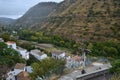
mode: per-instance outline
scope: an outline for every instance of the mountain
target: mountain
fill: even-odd
[[[16,24],[20,25],[25,24],[29,25],[33,25],[44,20],[55,8],[57,4],[58,3],[52,2],[44,2],[40,3],[34,6],[27,11],[22,17],[17,20]]]
[[[55,5],[50,11],[48,15],[42,17],[45,17],[43,18],[41,19],[41,17],[41,16],[36,14],[37,19],[40,19],[42,20],[38,20],[37,21],[31,18],[31,16],[35,16],[32,13],[33,13],[32,9],[31,9],[22,17],[23,23],[25,19],[25,22],[31,23],[32,22],[28,20],[28,18],[38,23],[32,23],[30,28],[33,30],[41,30],[49,34],[58,34],[74,40],[78,42],[93,41],[101,41],[117,39],[120,40],[120,4],[120,0],[64,0],[64,1],[58,4],[55,4]],[[43,10],[42,11],[40,7],[40,10],[35,7],[32,8],[37,9],[33,12],[35,13],[37,13],[43,11],[43,12],[49,9],[44,8],[46,9]],[[32,15],[28,15],[28,12],[31,13],[31,14]],[[27,20],[25,16],[28,16]],[[44,4],[43,6],[45,7]],[[41,2],[40,4],[42,4]]]
[[[57,12],[53,12],[52,16],[51,14],[51,19],[48,20],[50,21],[46,23],[42,26],[39,27],[43,30],[41,31],[49,32],[55,34],[59,34],[68,37],[70,39],[76,40],[77,42],[92,41],[103,41],[113,39],[120,39],[120,30],[120,1],[118,0],[65,0],[64,2],[60,4],[60,8],[57,8],[58,9]],[[68,5],[69,4],[71,5],[67,7],[67,8],[60,12],[60,9],[64,8],[64,5]],[[72,5],[71,3],[72,1]]]
[[[15,23],[15,20],[10,18],[8,18],[0,17],[0,24],[5,25],[7,25]]]

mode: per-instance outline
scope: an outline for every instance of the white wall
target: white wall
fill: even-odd
[[[41,60],[47,58],[47,54],[43,54],[41,55],[38,53],[43,53],[41,52],[37,53],[39,52],[32,52],[31,50],[30,54],[31,54],[36,58],[39,60]]]
[[[61,54],[60,53],[59,57],[64,58],[65,56],[65,52]]]
[[[10,79],[15,80],[15,76],[17,76],[20,72],[25,71],[25,67],[23,70],[18,69],[14,69],[14,71],[10,71],[7,75],[9,76],[5,79],[8,80],[12,80]],[[11,74],[13,75],[10,75]]]
[[[23,50],[25,49],[21,50],[17,49],[17,50],[22,56],[22,58],[27,59],[25,60],[29,59],[29,52],[26,51],[28,50]]]
[[[65,58],[65,52],[64,52],[59,55],[56,53],[52,53],[52,57],[55,58],[59,59],[64,58]]]
[[[41,60],[47,58],[47,54],[43,54],[42,56],[41,54]]]
[[[16,43],[11,44],[7,43],[8,47],[8,48],[12,48],[16,50]]]

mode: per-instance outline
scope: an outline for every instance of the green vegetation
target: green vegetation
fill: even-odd
[[[38,31],[36,32],[29,30],[22,30],[18,32],[19,38],[24,40],[33,41],[40,43],[50,43],[62,48],[69,49],[72,51],[77,51],[77,52],[72,53],[75,54],[78,52],[78,46],[79,47],[84,47],[82,46],[81,45],[76,43],[75,41],[71,40],[68,39],[62,36],[58,35],[50,35],[44,34],[44,33],[39,31],[38,33]],[[109,41],[99,42],[93,42],[89,43],[91,42],[83,43],[87,45],[86,46],[85,48],[87,48],[91,50],[91,53],[88,55],[93,56],[102,56],[106,57],[110,60],[112,61],[113,59],[113,62],[118,59],[120,58],[119,55],[120,57],[120,42],[117,40],[110,41],[109,39]],[[20,46],[30,51],[32,49],[34,49],[34,45],[33,47],[32,44],[28,42],[22,42],[22,44],[17,44]],[[31,63],[33,67],[34,65],[33,66],[34,62],[38,64],[38,63],[43,65],[43,64],[41,61],[40,63],[32,56],[31,55],[30,60],[27,61],[27,65],[31,65]],[[113,69],[114,67],[113,72],[116,69],[118,71],[120,68],[115,66],[117,65],[118,67],[117,63],[115,64],[113,64]],[[42,73],[38,75],[40,76],[44,75],[44,76],[50,72],[47,73],[42,72]],[[35,74],[38,72],[35,72],[32,74],[35,78]],[[44,70],[47,72],[46,69]]]
[[[76,48],[80,47],[80,45],[76,43],[74,42],[76,41],[69,40],[59,35],[52,35],[54,36],[44,34],[43,32],[35,32],[28,30],[23,30],[20,36],[21,39],[25,39],[30,41],[34,41],[40,43],[51,43],[57,46],[69,49],[72,49],[74,51],[79,50]],[[112,60],[115,61],[115,59],[119,59],[120,57],[119,58],[120,54],[120,42],[116,40],[112,40],[114,41],[110,41],[98,42],[85,43],[87,47],[86,48],[90,49],[92,52],[88,55],[93,56],[102,56],[106,57],[112,61]],[[118,69],[119,69],[119,67],[115,68]],[[75,54],[77,53],[72,53]],[[117,64],[112,64],[115,65]]]
[[[10,35],[8,33],[4,33],[0,36],[5,40],[3,41],[9,41],[10,39]]]
[[[120,35],[120,24],[116,23],[115,24],[114,22],[113,27],[110,28],[113,32],[115,36],[115,37],[119,37]]]
[[[3,38],[5,42],[8,41],[15,41],[16,43],[16,41],[15,37],[11,36],[11,34],[7,32],[5,32],[1,34],[0,37]]]
[[[17,63],[25,63],[25,60],[23,59],[22,58],[19,54],[18,52],[11,48],[7,48],[7,45],[5,43],[1,42],[0,43],[0,80],[1,80],[2,76],[8,72],[8,71],[12,69],[13,66]]]
[[[28,50],[29,51],[33,49],[35,49],[35,47],[32,43],[28,42],[17,42],[17,46],[19,46],[23,48]]]
[[[111,78],[110,80],[120,80],[120,74],[114,74]]]
[[[76,41],[70,40],[62,36],[58,35],[47,35],[42,32],[38,31],[40,32],[36,32],[29,30],[23,30],[18,33],[20,38],[21,39],[25,40],[34,41],[40,43],[51,43],[57,46],[68,48],[70,49],[74,49],[78,47],[80,45],[75,42]]]
[[[89,43],[87,47],[88,48],[92,51],[90,54],[92,56],[103,56],[107,58],[111,61],[112,65],[112,68],[110,70],[111,73],[116,73],[114,74],[118,73],[116,74],[120,73],[120,42],[118,41],[108,41],[104,42],[99,42]],[[112,80],[114,80],[113,78]]]
[[[92,53],[89,55],[96,56],[102,56],[111,58],[115,59],[116,58],[120,58],[120,42],[116,41],[107,41],[103,42],[98,42],[90,43],[88,44],[88,48],[91,49]]]
[[[110,72],[119,74],[120,72],[120,59],[113,61],[112,64],[112,69],[111,67]]]
[[[43,76],[46,77],[48,77],[52,74],[61,74],[63,71],[65,67],[65,61],[63,60],[57,60],[52,58],[48,58],[43,60],[42,61],[36,62],[32,64],[33,69],[33,73],[30,74],[30,75],[32,79],[32,80],[36,80],[34,79],[38,77],[38,76],[43,78]]]
[[[13,49],[9,48],[7,48],[7,45],[1,42],[0,43],[0,65],[6,65],[11,67],[17,63],[25,63],[25,60],[21,58],[21,57],[18,52]]]
[[[40,60],[38,60],[32,55],[30,55],[28,60],[26,61],[26,65],[28,66],[32,66],[30,65],[34,63],[34,62],[38,62]]]
[[[58,7],[56,7],[57,5],[56,3],[50,3],[54,5],[50,5],[48,2],[45,7],[47,6],[51,7],[45,9],[42,3],[37,5],[38,6],[33,7],[31,11],[35,13],[29,13],[29,12],[19,19],[17,23],[14,25],[16,30],[18,31],[19,39],[38,42],[39,43],[50,43],[62,48],[72,49],[70,50],[72,51],[78,51],[78,47],[84,47],[79,44],[75,42],[83,42],[88,41],[88,43],[86,43],[87,48],[91,50],[90,56],[102,56],[106,57],[112,62],[113,68],[111,68],[111,72],[114,73],[112,72],[120,73],[120,41],[115,41],[113,40],[120,40],[120,23],[119,25],[120,10],[119,3],[120,5],[120,0],[92,0],[94,1],[86,0],[65,0],[64,2],[60,3]],[[62,69],[64,68],[58,69],[60,66],[64,67],[63,65],[65,64],[64,61],[59,61],[49,58],[51,59],[46,59],[42,61],[38,62],[32,55],[28,61],[27,60],[27,65],[31,65],[32,63],[33,68],[33,72],[31,76],[34,80],[37,76],[38,75],[41,77],[48,75],[52,72],[52,73],[56,73],[64,70]],[[19,56],[17,52],[12,49],[8,48],[2,43],[0,43],[0,64],[3,64],[11,66],[17,62],[25,62]],[[17,45],[20,46],[28,50],[34,49],[34,46],[31,45],[31,43],[23,43]],[[11,37],[9,33],[4,33],[0,36],[6,41],[10,40],[14,40],[15,39]],[[3,29],[1,25],[0,32],[2,33]],[[57,10],[55,11],[51,14],[55,7]],[[27,28],[28,28],[29,26],[29,30],[21,30]],[[50,14],[50,17],[46,17],[46,16]],[[40,30],[45,32],[45,33],[38,31]],[[45,18],[39,17],[37,16],[42,16]],[[113,41],[106,41],[109,39]],[[38,5],[41,5],[40,8],[39,7]],[[12,31],[14,29],[11,29],[11,33]],[[76,52],[73,54],[78,53]],[[48,14],[43,14],[46,13]],[[19,31],[18,29],[19,26]],[[35,31],[32,30],[34,29]]]

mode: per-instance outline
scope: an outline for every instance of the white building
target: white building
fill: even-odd
[[[33,68],[30,66],[26,66],[26,70],[28,73],[32,73],[33,71],[32,72]]]
[[[32,55],[37,59],[40,60],[47,58],[47,54],[45,54],[39,50],[37,49],[33,49],[35,50],[31,50],[30,53]]]
[[[29,52],[27,50],[20,47],[18,47],[15,49],[19,52],[22,57],[23,58],[27,60],[29,59]]]
[[[23,71],[25,71],[25,64],[21,63],[17,63],[14,68],[14,70],[9,72],[8,74],[7,72],[8,78],[7,76],[6,80],[16,80],[17,79],[17,75]]]
[[[27,50],[20,47],[17,47],[15,42],[9,41],[7,42],[6,43],[8,47],[8,48],[12,48],[19,52],[22,57],[23,58],[27,60],[29,59],[29,52]]]
[[[3,38],[0,38],[0,42],[4,42]]]
[[[10,41],[6,42],[6,43],[8,47],[8,48],[12,48],[16,50],[16,43],[11,41]]]
[[[65,52],[56,50],[57,51],[53,51],[52,53],[52,57],[56,59],[60,59],[65,58]]]

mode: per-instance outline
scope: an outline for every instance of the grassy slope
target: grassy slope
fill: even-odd
[[[114,33],[111,29],[111,28],[115,28],[116,30],[115,26],[112,25],[116,23],[119,25],[120,21],[119,19],[120,15],[119,16],[120,10],[120,1],[118,0],[84,0],[77,0],[74,3],[70,3],[71,2],[69,1],[74,1],[76,0],[66,0],[66,1],[60,4],[58,9],[62,10],[62,11],[56,10],[58,11],[54,12],[53,13],[48,21],[48,22],[43,23],[46,24],[42,26],[42,30],[53,33],[54,34],[60,34],[65,36],[71,39],[73,39],[79,42],[86,41],[98,41],[96,40],[102,41],[112,39],[119,39],[118,35]],[[64,7],[65,4],[68,5],[68,2],[71,5],[67,6],[68,8],[64,9],[65,5]],[[120,31],[116,32],[119,33],[119,32]],[[62,9],[63,7],[63,10]],[[41,25],[40,26],[41,28]]]

